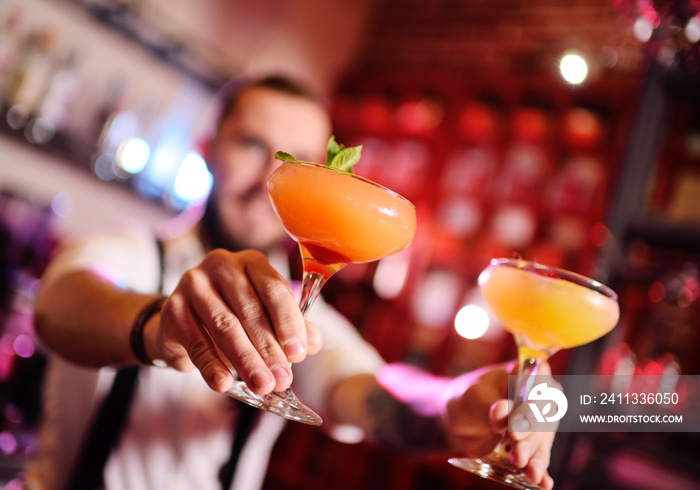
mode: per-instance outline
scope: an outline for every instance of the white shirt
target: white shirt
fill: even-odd
[[[181,373],[171,369],[144,367],[140,372],[137,389],[119,445],[110,456],[105,469],[106,490],[186,489],[219,490],[218,470],[230,455],[233,420],[237,415],[236,404],[230,397],[210,391],[198,371]],[[63,487],[75,461],[92,415],[111,386],[115,373],[110,367],[97,370],[75,366],[56,356],[50,356],[45,382],[43,416],[39,439],[39,452],[25,468],[30,488],[53,490]],[[96,232],[87,233],[71,242],[54,260],[42,280],[46,282],[72,270],[98,269],[119,285],[140,292],[155,292],[161,277],[154,232],[146,227],[132,223],[125,223]],[[319,298],[311,310],[310,318],[322,330],[324,342],[322,351],[293,366],[294,381],[292,386],[299,399],[323,416],[325,398],[335,382],[347,376],[375,371],[384,363],[376,351],[361,339],[353,325]],[[259,417],[240,457],[231,490],[254,490],[262,486],[271,450],[284,425],[284,419],[266,412]],[[200,263],[204,256],[204,251],[194,232],[166,241],[164,260],[164,293],[172,292],[184,272]],[[271,259],[281,273],[288,276],[287,271]]]

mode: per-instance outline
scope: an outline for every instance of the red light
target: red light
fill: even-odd
[[[460,115],[459,124],[459,130],[463,137],[468,141],[474,143],[486,143],[495,139],[498,130],[499,122],[495,112],[488,106],[479,102],[474,101],[467,104],[463,109]]]
[[[610,236],[610,231],[603,223],[597,223],[592,225],[589,231],[589,237],[592,244],[596,247],[602,247],[608,243]]]
[[[653,303],[657,303],[663,301],[666,296],[666,287],[659,281],[655,281],[657,282],[652,283],[649,288],[648,293],[649,300]]]
[[[563,122],[563,135],[565,139],[572,147],[580,149],[587,149],[595,147],[600,141],[602,133],[602,124],[598,117],[592,112],[586,109],[580,108],[573,108],[565,114]]]
[[[643,369],[643,374],[651,376],[659,376],[663,374],[663,369],[659,362],[652,360],[645,365]]]
[[[533,108],[523,107],[515,110],[512,114],[511,126],[514,134],[519,140],[532,143],[539,143],[546,139],[550,130],[550,121],[547,115],[543,111]]]

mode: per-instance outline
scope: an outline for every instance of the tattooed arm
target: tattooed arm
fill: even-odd
[[[439,377],[407,365],[388,364],[375,375],[359,375],[343,381],[336,386],[332,394],[331,409],[338,422],[351,423],[363,428],[369,439],[390,449],[431,454],[440,453],[473,457],[484,456],[493,450],[506,428],[509,408],[507,397],[507,377],[509,370],[506,366],[487,367],[452,379]],[[550,433],[510,433],[515,441],[511,455],[516,466],[524,469],[529,478],[545,489],[551,489],[553,482],[547,471],[554,434]]]

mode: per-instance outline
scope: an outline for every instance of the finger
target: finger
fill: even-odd
[[[313,355],[317,353],[321,350],[323,342],[323,338],[319,327],[312,322],[308,321],[306,322],[307,332],[307,355]]]
[[[213,304],[201,305],[197,312],[206,327],[214,342],[223,354],[233,365],[241,377],[254,392],[261,394],[269,392],[270,374],[275,379],[271,389],[282,391],[290,386],[292,378],[289,362],[276,337],[268,315],[268,310],[262,303],[247,274],[232,264],[230,252],[220,251],[208,254],[205,265],[208,270],[217,270],[207,275],[216,281],[214,295],[220,295],[226,304]],[[267,264],[264,255],[251,251],[243,261],[249,261],[251,257]],[[300,315],[290,291],[284,282],[279,280],[291,300],[291,309]],[[268,265],[267,269],[276,274]]]
[[[549,472],[545,472],[544,476],[540,482],[539,481],[538,485],[545,490],[551,490],[554,486],[554,482],[552,478],[548,473]]]
[[[526,475],[531,481],[538,482],[544,478],[550,462],[551,447],[554,439],[554,433],[538,433],[539,438],[528,441],[529,445],[534,448],[530,457],[524,462],[524,471]]]
[[[307,327],[295,298],[288,284],[269,264],[264,256],[256,254],[250,261],[246,262],[245,269],[248,278],[267,314],[272,325],[277,340],[281,346],[289,362],[299,362],[304,359],[307,354]]]
[[[492,404],[490,411],[490,419],[493,432],[501,434],[507,431],[508,425],[508,416],[513,406],[512,400],[502,399]]]
[[[267,321],[259,320],[253,325],[248,317],[248,331],[239,319],[239,315],[247,315],[243,312],[237,314],[227,306],[212,285],[206,273],[195,270],[183,276],[181,284],[187,279],[184,286],[190,290],[189,297],[195,314],[216,348],[230,363],[241,378],[251,390],[258,394],[268,393],[274,389],[283,390],[291,384],[291,373],[283,353],[277,343]],[[239,298],[234,305],[239,311],[254,308],[246,305],[246,301],[258,302],[254,299],[249,299],[254,293],[246,281],[239,281],[239,285],[232,285],[239,294],[229,296]]]
[[[532,431],[537,429],[539,423],[526,403],[514,408],[509,417],[508,429],[512,438],[516,441],[521,441],[528,437]]]
[[[283,391],[291,382],[291,374],[288,369],[282,353],[277,345],[277,356],[271,355],[276,345],[273,335],[263,333],[260,329],[248,332],[239,320],[237,316],[230,311],[223,302],[216,304],[212,302],[197,304],[197,315],[206,326],[207,331],[216,347],[230,363],[241,378],[251,390],[258,394],[264,394],[274,390]],[[283,385],[288,379],[289,383]]]
[[[552,374],[551,369],[551,367],[548,362],[544,361],[539,366],[537,374],[540,375],[549,376]]]
[[[160,328],[163,357],[166,363],[176,369],[182,371],[188,371],[195,367],[199,370],[207,384],[215,391],[223,392],[230,388],[233,381],[233,377],[228,369],[217,355],[209,337],[200,326],[199,320],[194,313],[186,304],[182,296],[174,293],[164,306],[161,316],[161,323],[171,328]]]
[[[550,462],[550,456],[554,433],[538,433],[533,435],[522,441],[513,442],[511,449],[511,460],[515,466],[522,469],[530,481],[538,482],[543,479]]]
[[[550,422],[545,419],[538,421],[533,410],[528,405],[533,403],[531,400],[521,404],[514,409],[509,418],[509,430],[514,440],[522,440],[527,437],[532,432],[548,432],[555,431],[559,422]],[[557,381],[550,377],[545,373],[537,376],[541,379],[547,379],[547,385],[553,387],[557,388],[561,386]]]

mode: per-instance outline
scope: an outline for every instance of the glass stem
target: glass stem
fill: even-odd
[[[536,380],[536,376],[542,363],[549,357],[550,352],[539,352],[529,348],[519,334],[515,334],[519,354],[517,378],[513,395],[513,411],[525,401]],[[504,459],[508,459],[512,441],[508,433],[505,433],[495,450],[498,455]]]
[[[535,376],[536,376],[543,359],[533,357],[528,357],[519,359],[519,371],[513,400],[515,408],[525,401],[536,380]]]
[[[535,349],[529,346],[522,334],[516,333],[515,336],[518,347],[518,356],[519,360],[518,373],[513,401],[515,408],[525,401],[536,380],[536,376],[542,363],[557,351],[556,347],[542,350]]]
[[[328,277],[318,272],[304,272],[302,284],[302,288],[299,300],[299,306],[303,317],[306,319],[309,311],[319,294]]]

